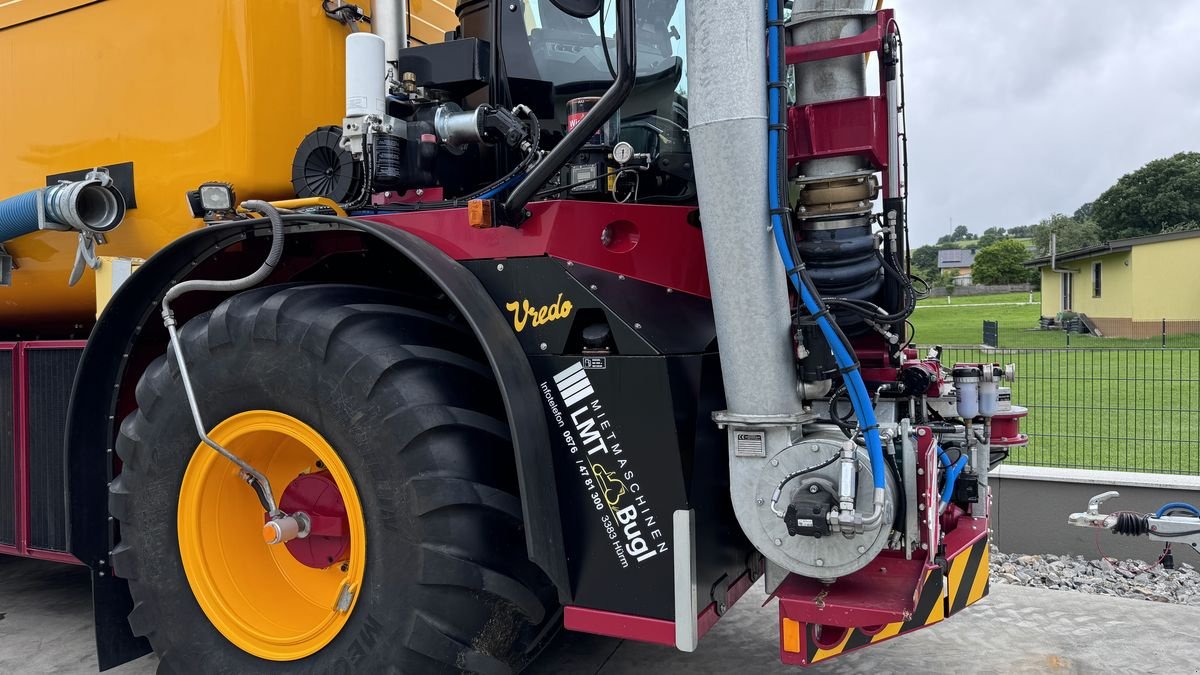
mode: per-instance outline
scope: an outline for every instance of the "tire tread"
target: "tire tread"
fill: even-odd
[[[522,633],[531,637],[546,632],[539,626],[557,604],[548,580],[525,558],[521,509],[515,482],[492,466],[502,461],[512,463],[511,440],[492,373],[470,331],[431,301],[416,303],[396,292],[348,285],[284,285],[254,289],[228,298],[215,308],[188,321],[179,332],[189,364],[201,364],[223,351],[268,342],[300,348],[329,364],[344,364],[343,380],[335,386],[364,394],[372,409],[398,400],[400,404],[373,422],[396,432],[393,462],[418,463],[431,470],[407,477],[402,488],[410,497],[407,507],[419,530],[438,527],[418,543],[421,565],[414,581],[431,589],[421,597],[435,598],[451,587],[471,595],[480,611],[489,612],[488,626],[508,615],[520,616],[528,626]],[[130,581],[135,603],[128,619],[136,634],[147,636],[161,659],[160,672],[175,672],[187,649],[186,636],[176,626],[164,631],[154,609],[166,592],[142,582],[137,549],[157,540],[136,515],[136,496],[155,487],[146,467],[154,461],[155,413],[167,397],[178,395],[181,386],[170,354],[164,354],[147,368],[136,388],[137,409],[122,422],[116,449],[126,468],[110,485],[110,512],[121,521],[125,540],[114,549],[113,562]],[[470,634],[479,617],[456,617],[432,603],[416,608],[404,649],[438,661],[444,669],[506,674],[520,669],[533,646],[517,640],[504,654],[497,653],[496,640],[483,640],[483,648],[449,636]],[[447,517],[469,518],[489,528],[505,541],[482,541],[442,530]],[[479,480],[482,474],[499,475],[504,487]],[[493,569],[497,551],[506,551],[511,560]],[[444,632],[436,624],[455,625],[465,619],[464,627]],[[449,443],[461,450],[451,453],[433,451]],[[507,457],[498,457],[496,446],[509,447]],[[452,553],[444,543],[454,541]]]

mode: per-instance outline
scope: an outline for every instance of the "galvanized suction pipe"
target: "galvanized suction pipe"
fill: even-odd
[[[792,415],[803,410],[795,386],[787,279],[769,228],[767,198],[767,142],[765,14],[761,0],[691,0],[686,5],[690,131],[702,227],[728,411],[735,415]]]

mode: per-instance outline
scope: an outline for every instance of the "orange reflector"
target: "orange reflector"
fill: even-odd
[[[493,210],[493,201],[489,199],[477,199],[469,201],[467,206],[469,223],[472,228],[489,228],[494,227]]]
[[[796,621],[786,618],[782,618],[782,638],[784,651],[794,653],[800,653],[800,624]]]
[[[270,544],[278,543],[280,536],[280,532],[277,526],[274,526],[271,522],[264,525],[262,532],[263,538],[265,543]]]

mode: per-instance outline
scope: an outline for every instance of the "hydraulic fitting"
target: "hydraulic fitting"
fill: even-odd
[[[297,512],[293,514],[274,518],[265,523],[263,527],[263,538],[266,543],[273,545],[287,542],[298,538],[302,539],[307,537],[311,531],[311,521],[305,512]]]

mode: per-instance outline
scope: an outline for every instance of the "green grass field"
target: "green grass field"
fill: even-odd
[[[982,326],[985,319],[999,322],[999,347],[1067,347],[1068,334],[1061,330],[1041,330],[1037,327],[1040,316],[1040,295],[1035,293],[1035,304],[1027,304],[1028,293],[952,297],[952,304],[946,306],[944,297],[918,301],[918,308],[910,319],[916,332],[915,342],[922,345],[980,345],[982,341]],[[1138,339],[1099,337],[1073,334],[1069,336],[1070,347],[1091,348],[1135,347],[1156,348],[1163,346],[1161,338]],[[1167,347],[1200,347],[1200,335],[1168,335]],[[1023,304],[995,304],[991,303],[1027,303]]]
[[[946,349],[943,363],[990,361],[1016,364],[1018,377],[1012,385],[1014,403],[1031,409],[1022,427],[1032,437],[1028,448],[1013,453],[1010,463],[1080,468],[1180,473],[1200,476],[1200,349],[1186,348],[1200,346],[1196,336],[1169,336],[1167,349],[1161,349],[1161,339],[1139,340],[1071,335],[1069,349],[1063,330],[1037,330],[1041,306],[1025,304],[987,306],[986,302],[1026,302],[1028,294],[999,295],[952,298],[952,306],[922,304],[910,319],[915,327],[915,342],[922,350],[932,344],[972,346]],[[983,320],[996,320],[1000,326],[1000,350],[980,350]]]

